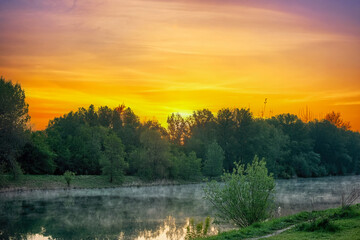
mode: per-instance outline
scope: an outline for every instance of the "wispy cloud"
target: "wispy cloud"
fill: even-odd
[[[79,105],[84,106],[94,103],[114,106],[123,102],[131,106],[144,116],[161,115],[160,120],[164,122],[167,114],[173,111],[188,112],[196,108],[208,107],[215,109],[227,106],[251,105],[255,108],[260,107],[265,97],[271,97],[270,103],[282,110],[297,112],[300,105],[314,103],[317,109],[344,106],[356,106],[359,101],[360,53],[360,23],[358,11],[360,5],[355,1],[337,1],[333,0],[323,1],[265,1],[221,0],[199,1],[182,0],[162,1],[141,0],[125,1],[93,0],[89,1],[64,0],[46,1],[6,0],[0,2],[0,68],[2,75],[21,83],[31,104],[32,119],[43,127],[47,116],[53,116],[55,108],[61,114]],[[51,107],[41,103],[42,101],[51,103]]]

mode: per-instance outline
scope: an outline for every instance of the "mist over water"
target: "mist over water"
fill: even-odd
[[[11,237],[18,239],[42,239],[43,236],[55,239],[182,239],[185,235],[189,218],[193,217],[197,220],[203,220],[208,216],[215,216],[210,204],[204,200],[202,188],[205,184],[191,184],[191,185],[135,187],[129,187],[109,189],[54,190],[46,191],[10,192],[0,194],[0,237],[5,239]],[[281,215],[286,215],[306,210],[317,210],[340,206],[342,193],[349,193],[353,187],[360,184],[360,176],[347,176],[343,177],[330,177],[310,179],[277,180],[276,193],[277,206]]]

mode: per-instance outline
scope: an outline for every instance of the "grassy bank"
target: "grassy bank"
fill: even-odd
[[[34,190],[41,189],[45,190],[50,189],[62,189],[67,188],[67,185],[64,176],[52,175],[24,175],[20,177],[20,179],[15,181],[9,176],[2,176],[2,183],[0,186],[0,192],[8,191],[25,190]],[[182,184],[190,182],[183,182],[166,180],[147,182],[148,181],[143,181],[139,178],[134,176],[125,176],[124,180],[123,182],[117,181],[110,183],[107,176],[97,175],[77,175],[71,182],[71,188],[106,188],[126,186],[140,186],[161,185]]]
[[[245,228],[221,233],[204,239],[209,240],[231,240],[248,239],[260,237],[268,235],[285,228],[292,227],[288,230],[274,236],[265,239],[278,240],[293,239],[297,240],[314,239],[360,239],[360,204],[357,204],[346,210],[340,208],[321,211],[307,212],[303,212],[293,215],[274,219],[261,223],[257,223]]]

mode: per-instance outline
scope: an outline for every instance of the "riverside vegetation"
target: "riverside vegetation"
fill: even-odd
[[[22,173],[29,175],[63,175],[67,170],[79,175],[106,175],[109,182],[123,181],[125,176],[136,176],[145,181],[170,180],[199,181],[205,177],[218,179],[223,170],[231,172],[237,162],[247,165],[255,155],[266,159],[266,166],[275,178],[309,177],[335,175],[356,174],[360,173],[360,134],[350,130],[350,125],[342,120],[340,114],[334,112],[327,114],[324,120],[302,121],[297,115],[281,114],[267,119],[254,117],[249,108],[224,108],[218,111],[216,115],[207,109],[194,111],[192,115],[186,118],[177,113],[170,114],[167,121],[168,129],[163,128],[157,121],[140,122],[139,118],[130,108],[123,105],[113,108],[102,106],[96,109],[92,104],[89,108],[81,108],[49,121],[47,128],[42,131],[30,131],[29,124],[28,105],[25,101],[25,92],[20,85],[0,78],[0,183],[3,188],[12,184],[2,174],[11,174],[13,179],[20,179]]]
[[[292,239],[327,238],[329,233],[337,233],[337,238],[331,239],[354,239],[360,231],[360,224],[357,222],[360,218],[360,205],[351,206],[360,196],[360,189],[355,188],[346,196],[342,195],[342,207],[339,209],[322,211],[304,212],[291,216],[280,218],[271,219],[274,214],[274,195],[275,183],[272,175],[269,175],[264,160],[259,161],[256,155],[253,162],[246,167],[235,163],[236,167],[231,173],[224,173],[222,177],[223,183],[221,184],[214,181],[210,183],[204,189],[206,197],[218,212],[217,216],[220,220],[228,223],[232,223],[241,228],[241,229],[220,234],[209,239],[248,239],[252,237],[263,237],[267,234],[270,234],[265,237],[272,237],[282,239]],[[206,236],[206,233],[201,232],[202,224],[200,224],[197,233],[193,239]],[[274,236],[283,231],[286,231],[285,236]],[[344,223],[348,224],[352,227],[344,227]],[[346,229],[346,233],[340,231]],[[291,231],[292,228],[296,230]]]
[[[350,240],[359,239],[360,229],[360,205],[358,204],[345,208],[339,208],[320,211],[304,212],[289,216],[277,218],[261,223],[255,223],[248,227],[221,233],[215,236],[206,237],[207,240],[223,240],[260,238],[276,232],[283,229],[289,228],[288,230],[265,239],[273,240],[292,239],[296,240],[315,239],[337,239]],[[206,238],[197,238],[201,240]]]

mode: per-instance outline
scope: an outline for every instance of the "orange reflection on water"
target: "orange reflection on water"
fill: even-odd
[[[186,218],[186,223],[182,225],[176,225],[176,221],[174,217],[169,216],[159,228],[159,229],[155,231],[148,230],[142,231],[139,235],[135,240],[181,240],[185,239],[187,231],[187,226],[189,226],[190,218]],[[211,226],[208,235],[213,235],[218,233],[218,231],[215,227]]]

